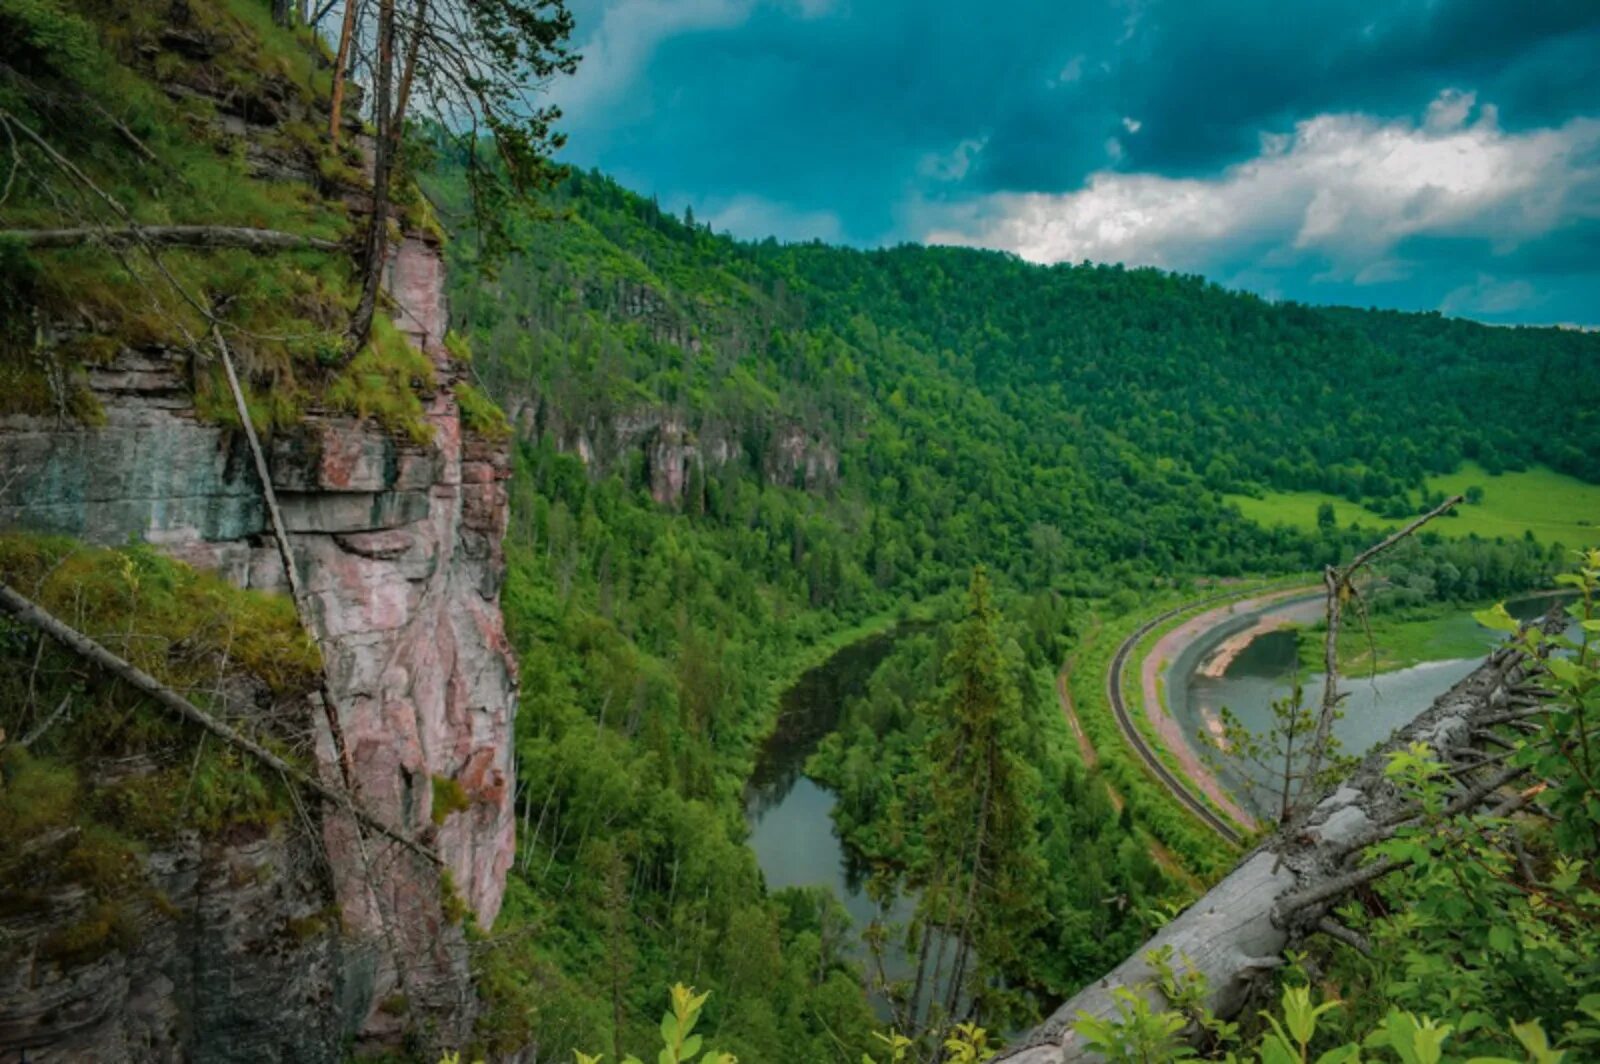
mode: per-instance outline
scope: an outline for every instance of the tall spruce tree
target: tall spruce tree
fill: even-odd
[[[1018,970],[1031,935],[1043,922],[1041,903],[1043,865],[1032,810],[1033,771],[1016,755],[1023,707],[1017,678],[1021,663],[1021,650],[1002,641],[1000,615],[993,603],[988,574],[981,565],[974,570],[968,593],[967,613],[956,632],[953,648],[945,663],[945,688],[935,707],[938,718],[930,740],[929,757],[936,767],[928,821],[928,865],[917,920],[921,940],[912,1014],[923,1005],[924,1027],[933,1033],[936,1047],[949,1023],[967,1018],[1003,1024],[1018,1016],[1023,1003],[1004,987],[1003,972]]]

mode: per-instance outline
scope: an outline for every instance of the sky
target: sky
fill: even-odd
[[[999,248],[1042,263],[1091,261],[1163,266],[1278,299],[1426,310],[1495,322],[1600,325],[1600,0],[601,0],[569,0],[583,61],[577,74],[550,87],[569,140],[564,161],[604,170],[626,185],[737,236],[877,246],[911,241]]]

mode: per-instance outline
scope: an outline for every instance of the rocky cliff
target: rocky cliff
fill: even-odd
[[[822,493],[832,489],[839,481],[839,455],[835,443],[825,434],[788,421],[762,421],[741,425],[717,418],[691,419],[670,409],[654,405],[573,418],[556,403],[525,395],[507,401],[518,436],[533,441],[547,434],[560,450],[576,455],[596,477],[638,461],[657,505],[680,507],[693,476],[703,479],[728,465],[742,464],[768,482]]]
[[[434,362],[439,385],[424,401],[431,442],[409,443],[358,419],[312,412],[297,429],[269,439],[270,463],[361,801],[375,814],[436,846],[455,891],[485,927],[495,919],[513,849],[511,733],[517,675],[499,609],[508,461],[505,444],[466,433],[452,387],[458,373],[443,346],[442,269],[436,246],[417,237],[399,247],[389,278],[403,329]],[[71,1046],[60,1059],[204,1059],[212,1043],[238,1038],[242,1016],[273,1040],[278,1060],[328,1058],[348,1030],[383,1040],[404,1026],[392,1003],[427,1009],[437,1030],[460,1034],[471,1025],[464,943],[434,871],[375,848],[365,858],[347,826],[331,819],[324,826],[333,897],[320,899],[315,881],[263,891],[249,869],[302,866],[286,850],[315,842],[294,838],[213,844],[149,856],[175,912],[133,950],[85,974],[48,966],[13,972],[0,1000],[0,1043]],[[24,415],[0,420],[0,526],[61,533],[112,545],[136,537],[244,587],[282,591],[286,585],[242,433],[197,418],[182,351],[126,348],[89,372],[88,385],[106,415],[96,427]],[[347,936],[320,935],[274,965],[257,940],[261,930],[336,901]],[[316,752],[326,779],[339,778],[334,747],[324,723]]]

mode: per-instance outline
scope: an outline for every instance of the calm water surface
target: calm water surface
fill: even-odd
[[[889,653],[896,636],[911,629],[909,625],[892,632],[871,636],[843,648],[822,664],[805,673],[781,698],[777,727],[762,749],[745,793],[746,816],[751,830],[749,841],[770,890],[801,886],[821,886],[829,889],[842,901],[859,933],[877,914],[876,906],[864,891],[864,870],[835,833],[831,815],[837,796],[804,775],[804,764],[819,742],[836,728],[845,701],[864,693],[871,674]],[[903,924],[911,917],[916,898],[903,895],[890,906],[889,921]],[[892,947],[885,961],[890,978],[905,977],[908,965],[902,953]],[[865,961],[866,953],[856,936],[855,956]]]
[[[1324,600],[1319,596],[1239,614],[1210,631],[1185,649],[1168,671],[1168,702],[1192,746],[1203,753],[1205,745],[1198,737],[1226,706],[1249,730],[1260,735],[1272,727],[1272,702],[1290,696],[1298,664],[1295,633],[1287,630],[1266,632],[1253,639],[1218,677],[1204,675],[1199,671],[1219,644],[1265,617],[1303,623],[1321,618]],[[1429,661],[1373,677],[1359,675],[1342,678],[1344,716],[1334,727],[1346,754],[1360,755],[1388,738],[1394,730],[1410,722],[1437,697],[1471,672],[1483,660],[1480,653],[1471,657]],[[1224,781],[1256,812],[1271,816],[1272,794],[1248,795],[1242,781],[1243,774],[1265,775],[1260,769],[1225,758]],[[1461,612],[1439,618],[1439,626],[1457,626],[1480,634],[1484,654],[1499,638]],[[1523,620],[1539,615],[1552,604],[1547,596],[1508,601],[1509,611]],[[1323,680],[1321,673],[1303,676],[1303,704],[1314,707],[1321,703]]]

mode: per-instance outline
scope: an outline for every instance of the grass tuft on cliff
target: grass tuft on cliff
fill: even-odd
[[[130,906],[159,903],[146,882],[141,858],[150,846],[171,842],[187,831],[211,837],[233,830],[270,830],[294,815],[295,803],[283,780],[262,770],[254,760],[175,718],[140,694],[17,623],[0,620],[0,897],[0,918],[43,908],[66,887],[87,890],[92,904],[79,921],[58,931],[44,951],[63,963],[81,962],[128,941]],[[304,754],[310,738],[309,693],[315,689],[321,660],[285,598],[237,589],[138,544],[119,549],[92,547],[63,538],[0,534],[0,579],[71,625],[290,759]]]
[[[336,151],[325,133],[330,63],[312,34],[275,28],[265,5],[244,0],[192,0],[170,13],[163,5],[115,5],[96,0],[28,0],[0,9],[0,112],[11,125],[20,165],[5,205],[7,229],[189,224],[259,227],[334,241],[350,241],[356,230],[347,199],[360,196],[360,158],[350,138]],[[421,442],[429,437],[418,397],[433,389],[431,366],[391,328],[352,356],[344,354],[344,332],[358,293],[350,256],[335,250],[254,255],[245,251],[168,249],[158,255],[100,245],[32,252],[0,237],[0,413],[47,415],[93,425],[101,417],[82,373],[127,348],[186,352],[198,411],[208,421],[238,421],[213,349],[209,313],[219,318],[243,379],[252,420],[261,428],[292,426],[314,405],[376,418],[385,428]]]

